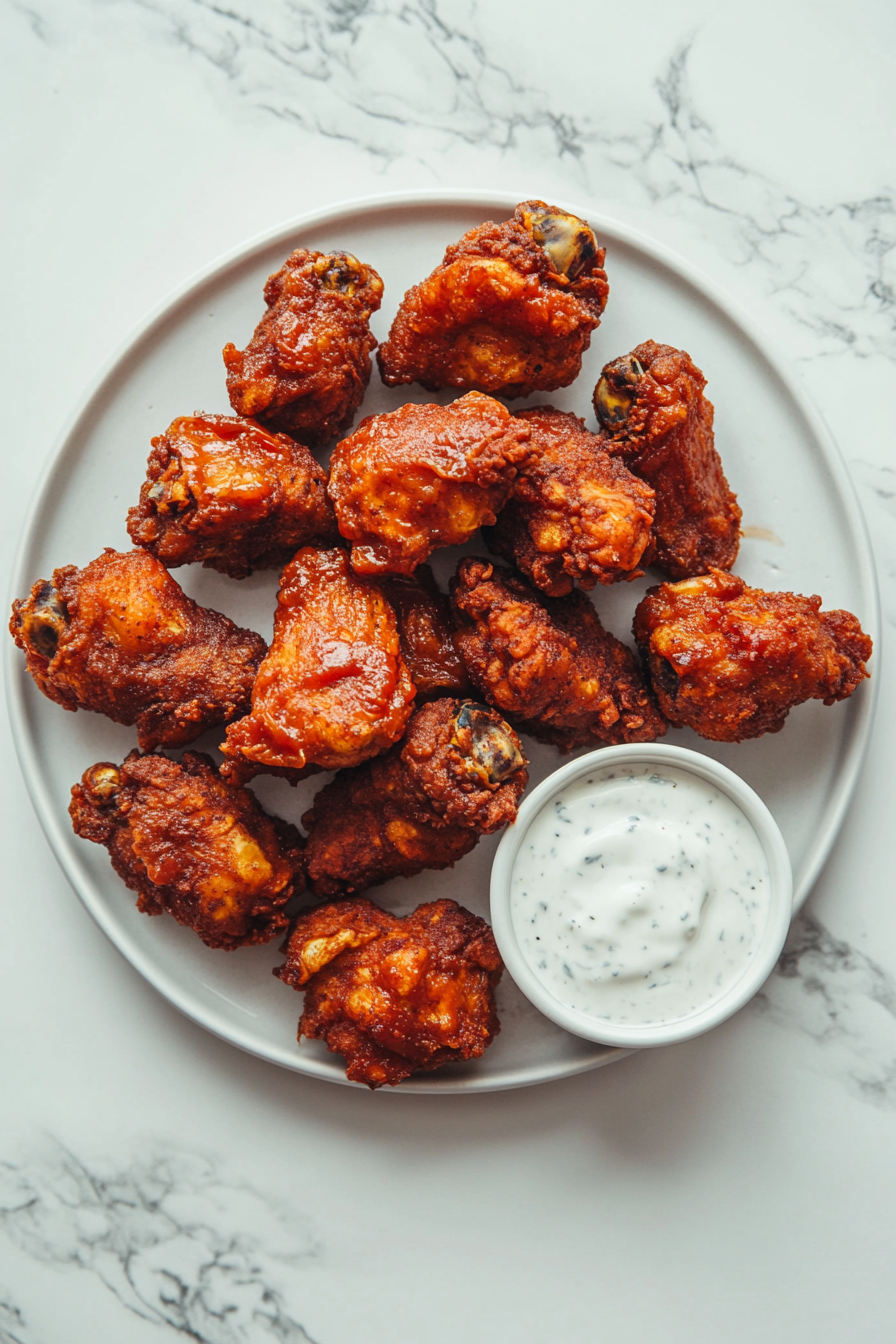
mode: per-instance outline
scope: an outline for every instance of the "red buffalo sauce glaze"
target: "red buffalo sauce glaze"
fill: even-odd
[[[415,689],[401,654],[395,613],[379,589],[353,575],[345,551],[302,548],[283,572],[270,652],[262,663],[253,692],[251,714],[233,725],[221,750],[260,769],[302,769],[312,764],[327,770],[353,766],[387,748],[401,736],[411,712]]]
[[[326,495],[327,474],[305,447],[285,435],[269,433],[251,420],[212,414],[176,418],[165,433],[154,438],[139,504],[128,512],[128,529],[132,539],[170,567],[199,561],[234,578],[242,578],[259,568],[282,568],[300,547],[317,538],[336,538],[335,516]]]
[[[328,491],[335,508],[340,534],[352,543],[352,565],[358,573],[411,573],[438,547],[464,543],[480,525],[492,525],[509,496],[518,468],[529,459],[530,426],[512,417],[502,403],[474,391],[447,406],[408,404],[390,413],[365,418],[352,435],[341,441],[332,453]]]

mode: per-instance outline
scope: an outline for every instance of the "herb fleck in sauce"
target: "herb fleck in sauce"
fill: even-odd
[[[674,1021],[714,1001],[739,977],[757,947],[768,911],[770,896],[769,870],[762,846],[748,819],[727,795],[694,775],[670,766],[597,769],[550,799],[532,821],[516,856],[511,883],[511,915],[521,950],[531,968],[560,1002],[600,1019],[634,1025]]]

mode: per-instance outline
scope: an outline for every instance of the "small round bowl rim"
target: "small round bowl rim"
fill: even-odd
[[[757,793],[732,770],[699,752],[665,744],[645,743],[601,748],[569,762],[544,779],[521,804],[516,822],[505,831],[495,855],[491,875],[490,897],[492,929],[508,973],[526,998],[542,1013],[569,1032],[592,1041],[633,1048],[659,1046],[689,1039],[708,1031],[737,1012],[759,990],[775,966],[785,942],[792,915],[792,873],[789,855],[777,822]],[[718,787],[740,808],[755,830],[768,862],[770,879],[770,911],[753,958],[721,997],[703,1008],[671,1022],[634,1025],[608,1022],[562,1003],[544,986],[522,955],[510,911],[511,876],[516,855],[535,816],[549,798],[581,776],[600,768],[648,763],[676,767]]]

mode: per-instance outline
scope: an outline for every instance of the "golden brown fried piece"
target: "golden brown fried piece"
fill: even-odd
[[[306,855],[310,885],[319,897],[362,890],[398,876],[409,877],[425,869],[444,869],[475,847],[479,834],[488,834],[515,820],[518,804],[529,778],[517,735],[492,709],[448,697],[419,708],[413,715],[404,740],[388,753],[355,770],[343,771],[317,794],[312,807],[301,820],[309,833]]]
[[[514,482],[510,500],[487,535],[488,548],[512,561],[539,589],[556,598],[571,592],[575,581],[584,589],[635,577],[643,572],[637,566],[648,561],[654,510],[654,491],[604,451],[605,441],[587,431],[581,418],[546,405],[517,413],[532,428],[531,457]]]
[[[222,614],[199,606],[187,596],[161,563],[145,551],[118,552],[110,549],[79,571],[74,565],[55,570],[51,582],[38,580],[29,599],[14,602],[9,628],[18,646],[26,651],[28,670],[43,693],[67,710],[86,709],[105,714],[117,723],[137,726],[140,748],[184,746],[210,728],[228,723],[247,711],[255,676],[267,647],[260,635],[239,627]]]
[[[346,429],[362,399],[371,374],[370,354],[377,344],[369,329],[369,318],[380,306],[384,285],[375,270],[345,251],[326,254],[297,248],[265,284],[264,295],[267,309],[246,349],[240,352],[231,342],[224,347],[228,392],[233,410],[315,447]]]
[[[92,766],[72,790],[71,817],[76,834],[107,847],[114,869],[130,889],[139,893],[138,909],[151,916],[168,912],[180,923],[193,929],[208,947],[230,949],[269,941],[289,926],[283,908],[291,896],[305,890],[301,837],[294,827],[265,813],[250,791],[228,785],[219,776],[209,756],[187,751],[181,763],[156,755],[142,755],[131,751],[120,768],[106,761]]]
[[[363,890],[398,877],[409,877],[427,869],[439,870],[450,867],[478,844],[478,834],[468,827],[444,824],[425,799],[421,802],[396,749],[355,769],[342,771],[316,795],[313,808],[301,818],[310,835],[310,885],[317,896],[336,896]]]
[[[631,652],[602,626],[591,602],[580,590],[558,599],[544,598],[519,577],[477,558],[462,559],[452,586],[452,602],[458,619],[457,643],[472,680],[483,696],[521,730],[564,751],[589,744],[652,741],[667,731]]]
[[[274,972],[285,983],[306,991],[298,1036],[325,1040],[330,1051],[345,1056],[347,1077],[371,1087],[394,1086],[418,1070],[432,1071],[446,1063],[480,1057],[500,1029],[493,993],[504,969],[492,932],[486,922],[448,899],[422,905],[402,919],[363,899],[342,900],[300,915],[288,942],[286,964]]]
[[[438,547],[466,542],[479,525],[492,523],[508,498],[517,469],[528,458],[530,429],[494,399],[472,392],[448,406],[408,404],[390,413],[365,418],[353,434],[339,443],[331,456],[329,490],[342,536],[352,542],[352,566],[358,573],[410,573]]]
[[[305,447],[282,434],[272,435],[250,420],[211,414],[198,414],[174,420],[165,433],[153,439],[146,480],[141,489],[140,503],[127,512],[130,539],[170,567],[197,562],[237,579],[248,576],[255,569],[282,568],[301,546],[319,538],[334,539],[338,535],[333,511],[326,494],[327,475]]]
[[[821,699],[828,705],[848,697],[867,675],[865,663],[872,653],[872,642],[853,615],[843,610],[820,612],[821,598],[749,588],[739,577],[714,569],[707,575],[651,588],[636,610],[633,631],[647,663],[661,709],[673,725],[690,727],[710,740],[736,742],[781,730],[790,708],[810,699]]]
[[[252,694],[251,714],[229,728],[222,750],[233,762],[224,768],[225,777],[239,782],[269,768],[300,770],[311,764],[328,770],[355,765],[392,745],[403,733],[416,692],[401,654],[395,614],[378,587],[353,575],[345,550],[319,550],[308,547],[301,549],[282,574],[271,649],[260,667]]]
[[[510,221],[483,223],[447,249],[443,261],[427,279],[406,292],[387,338],[377,354],[383,380],[390,386],[417,381],[430,390],[452,387],[517,397],[568,386],[580,372],[582,357],[605,306],[609,289],[603,266],[605,255],[587,222],[537,200],[520,203]]]
[[[380,580],[380,586],[396,612],[402,654],[418,692],[418,699],[448,694],[466,695],[470,688],[469,678],[454,642],[452,617],[447,597],[438,590],[431,568],[422,564],[410,575],[391,575]]]
[[[707,380],[685,352],[649,340],[605,367],[594,393],[595,410],[606,431],[608,452],[621,455],[629,469],[651,485],[657,494],[654,533],[656,548],[655,563],[676,579],[703,574],[712,566],[728,570],[736,560],[739,544],[741,511],[729,487],[714,442],[712,405],[702,392]]]

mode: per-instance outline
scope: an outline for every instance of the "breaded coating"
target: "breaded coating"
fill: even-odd
[[[850,696],[866,675],[873,644],[854,616],[845,610],[820,611],[821,599],[748,587],[741,578],[714,568],[708,575],[651,588],[636,610],[633,628],[663,713],[675,726],[689,726],[707,740],[737,742],[780,730],[791,708],[809,699],[822,699],[827,706]]]
[[[329,1051],[345,1056],[347,1078],[374,1088],[397,1085],[417,1070],[431,1071],[449,1062],[480,1057],[500,1029],[493,993],[504,969],[492,932],[486,922],[449,899],[426,903],[402,919],[361,898],[341,901],[301,914],[288,941],[285,965],[274,972],[285,983],[306,991],[298,1036],[325,1040]]]
[[[711,566],[729,570],[736,558],[739,545],[741,513],[735,494],[729,488],[714,441],[712,405],[702,392],[707,380],[686,352],[648,340],[604,368],[593,397],[596,413],[605,430],[607,451],[622,456],[628,468],[656,491],[654,534],[656,549],[655,563],[675,579],[704,574]]]
[[[513,218],[502,223],[487,222],[467,232],[458,243],[448,247],[442,262],[428,278],[406,292],[388,336],[377,354],[383,380],[390,386],[416,382],[431,390],[450,387],[518,397],[568,386],[580,373],[582,356],[601,317],[609,290],[603,266],[605,253],[587,222],[536,199],[518,204]]]
[[[300,771],[310,764],[327,770],[356,765],[390,746],[401,736],[411,713],[415,690],[400,650],[395,614],[379,588],[354,576],[344,549],[302,548],[282,573],[271,648],[261,665],[252,694],[251,713],[230,728],[221,749],[232,761],[224,775],[237,783],[271,767]]]
[[[457,644],[475,687],[520,730],[565,752],[589,744],[652,741],[667,730],[631,652],[602,626],[590,600],[578,590],[558,599],[545,598],[518,576],[478,558],[462,559],[450,591],[458,623]]]
[[[654,491],[606,453],[603,439],[585,430],[583,419],[547,406],[541,406],[517,413],[532,429],[531,456],[513,483],[511,498],[486,536],[490,550],[512,561],[538,589],[556,598],[571,592],[575,582],[585,589],[641,575],[640,563],[648,563],[654,510]]]
[[[333,510],[326,493],[327,474],[304,446],[281,434],[271,434],[252,421],[230,416],[200,413],[174,420],[165,433],[154,438],[139,504],[128,511],[128,531],[131,539],[169,567],[198,562],[238,580],[258,569],[282,568],[301,546],[317,539],[335,539],[338,535]]]
[[[302,840],[297,830],[278,818],[269,816],[249,790],[230,786],[222,780],[209,756],[187,751],[181,763],[159,755],[142,755],[134,750],[120,767],[104,761],[85,771],[81,783],[73,787],[70,813],[76,834],[108,848],[114,869],[127,885],[139,894],[138,909],[149,916],[166,912],[195,931],[207,946],[228,950],[269,941],[289,926],[283,908],[292,896],[305,890]]]
[[[449,697],[422,707],[413,714],[403,741],[386,754],[355,770],[342,771],[316,795],[312,807],[301,820],[309,834],[306,855],[310,886],[319,897],[360,891],[399,876],[409,877],[425,869],[444,869],[475,847],[479,834],[490,834],[513,821],[529,776],[517,734],[491,709]]]
[[[353,434],[339,443],[332,454],[328,491],[335,508],[340,534],[352,543],[352,566],[358,573],[412,573],[437,547],[464,543],[480,525],[492,523],[508,498],[518,467],[528,459],[530,430],[495,399],[471,392],[448,406],[408,404],[393,412],[364,418]]]
[[[393,750],[357,768],[341,772],[316,795],[312,809],[303,816],[302,823],[309,833],[309,885],[318,897],[331,897],[368,889],[397,877],[409,877],[428,869],[446,869],[476,847],[479,836],[472,828],[444,824],[425,801],[420,801],[397,751]]]
[[[389,575],[378,582],[395,611],[398,622],[401,650],[420,699],[449,694],[464,695],[469,693],[470,685],[466,670],[454,643],[452,615],[447,597],[439,591],[430,566],[420,565],[412,575]]]
[[[18,646],[26,651],[28,669],[42,693],[68,710],[86,709],[104,714],[119,724],[136,725],[142,750],[188,745],[209,728],[226,724],[247,712],[257,670],[268,646],[259,635],[190,600],[160,562],[142,549],[123,553],[109,549],[82,569],[70,565],[54,571],[52,581],[38,580],[28,599],[14,602],[9,628]]]
[[[326,254],[299,248],[288,257],[279,271],[269,277],[263,290],[267,310],[243,352],[229,342],[223,349],[231,407],[240,415],[254,418],[270,429],[283,432],[314,448],[346,429],[363,397],[371,374],[371,353],[377,344],[369,329],[369,318],[380,306],[384,284],[375,270],[345,251]]]

